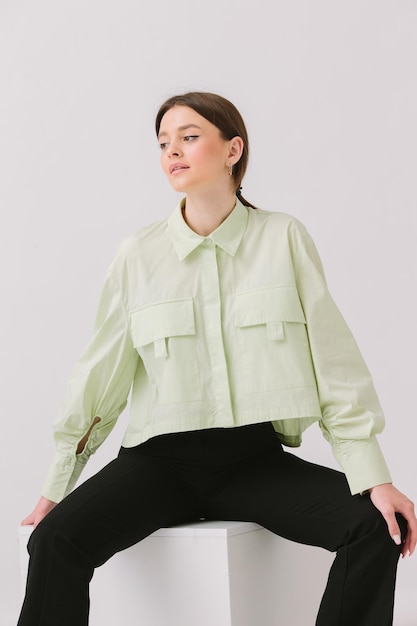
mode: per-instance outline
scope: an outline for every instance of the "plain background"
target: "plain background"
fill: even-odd
[[[244,195],[262,208],[293,213],[307,226],[321,253],[331,291],[354,333],[373,376],[388,421],[380,440],[397,486],[416,501],[416,394],[417,130],[417,6],[414,0],[213,0],[204,4],[189,0],[146,2],[138,0],[0,0],[0,134],[1,444],[0,623],[14,624],[20,604],[16,527],[36,503],[53,449],[51,424],[59,408],[68,375],[90,335],[103,276],[121,239],[145,224],[168,216],[180,198],[170,189],[159,168],[153,121],[158,105],[169,95],[189,90],[213,90],[233,100],[245,118],[251,140],[251,164],[244,182]],[[396,626],[411,626],[417,624],[417,606],[413,596],[417,580],[417,559],[400,562]],[[299,455],[335,466],[331,453],[316,426],[308,431]],[[90,463],[84,478],[100,467],[117,452],[126,419],[124,414],[115,432]]]

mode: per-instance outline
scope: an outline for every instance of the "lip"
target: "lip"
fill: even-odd
[[[176,174],[189,168],[188,167],[188,166],[182,163],[174,163],[170,165],[169,170],[170,174]]]

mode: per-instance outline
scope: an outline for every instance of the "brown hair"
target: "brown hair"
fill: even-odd
[[[238,136],[242,138],[244,145],[242,155],[238,162],[234,165],[232,174],[235,185],[235,192],[239,199],[244,205],[255,209],[256,207],[243,198],[241,191],[241,183],[247,168],[249,153],[249,143],[247,131],[242,117],[237,108],[228,100],[216,94],[208,92],[191,92],[184,94],[171,97],[162,104],[156,116],[155,124],[156,134],[159,134],[161,121],[166,112],[175,106],[179,105],[191,108],[218,128],[222,136],[226,141]]]

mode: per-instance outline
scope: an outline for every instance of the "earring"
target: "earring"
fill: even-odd
[[[229,164],[228,166],[228,170],[229,176],[232,176],[233,172],[233,168],[232,164]]]

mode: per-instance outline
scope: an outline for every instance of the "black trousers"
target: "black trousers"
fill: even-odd
[[[30,560],[26,595],[17,626],[84,626],[88,625],[89,597],[88,589],[94,570],[116,553],[138,542],[159,528],[194,521],[200,518],[256,522],[278,535],[297,542],[322,547],[336,553],[315,626],[390,626],[392,622],[396,570],[400,551],[388,534],[385,521],[366,496],[351,496],[343,473],[309,463],[283,451],[270,423],[231,429],[216,429],[159,436],[134,448],[122,448],[118,457],[92,478],[84,483],[49,513],[33,532],[29,542]],[[404,521],[401,517],[400,522],[405,533]]]

